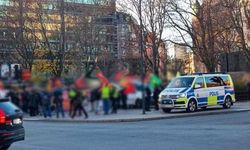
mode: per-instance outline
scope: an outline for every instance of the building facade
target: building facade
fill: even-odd
[[[245,14],[244,6],[248,12],[249,7],[246,5],[249,5],[248,1],[231,1],[209,0],[205,0],[203,4],[204,9],[202,13],[203,17],[206,17],[205,21],[209,20],[212,26],[210,27],[211,31],[206,33],[207,35],[210,34],[212,35],[213,42],[205,42],[205,45],[213,45],[206,51],[212,52],[210,54],[207,52],[212,59],[210,59],[217,63],[214,67],[216,72],[231,72],[248,71],[250,64],[248,57],[249,57],[249,50],[244,50],[244,45],[249,48],[250,41],[249,22],[247,17]],[[208,70],[204,64],[198,56],[195,56],[195,66],[196,72],[208,72]],[[193,23],[195,26],[196,21],[197,20],[193,19]],[[197,31],[198,27],[194,26]]]
[[[189,50],[188,50],[187,46],[180,45],[176,44],[174,44],[174,53],[175,53],[174,57],[175,61],[174,60],[175,64],[176,62],[177,68],[181,69],[178,71],[181,73],[193,73],[195,72],[194,57],[193,52]]]
[[[70,64],[80,60],[79,65],[87,61],[94,61],[96,56],[102,51],[105,50],[109,51],[116,58],[118,58],[117,35],[117,21],[115,0],[102,0],[98,1],[94,0],[42,0],[0,0],[0,45],[1,63],[19,63],[23,65],[34,59],[42,66],[40,61],[46,61],[49,59],[55,59],[51,56],[61,52],[66,57],[64,61]],[[13,54],[17,54],[14,58]],[[40,66],[39,70],[43,70]]]

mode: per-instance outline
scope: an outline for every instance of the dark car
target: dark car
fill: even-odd
[[[20,109],[7,99],[0,99],[0,150],[5,150],[9,148],[12,143],[19,141],[24,140],[25,134],[24,128],[23,125],[23,113]]]

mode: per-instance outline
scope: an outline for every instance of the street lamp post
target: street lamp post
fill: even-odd
[[[140,50],[141,58],[140,62],[141,68],[141,73],[142,89],[142,110],[143,108],[142,113],[145,114],[146,114],[145,107],[145,95],[144,90],[145,92],[144,87],[144,64],[143,49],[143,30],[142,15],[142,0],[139,0],[139,9],[138,7],[139,12],[140,28]]]

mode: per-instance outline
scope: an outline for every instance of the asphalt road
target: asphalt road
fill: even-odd
[[[241,113],[218,115],[191,117],[155,121],[151,121],[128,123],[86,124],[66,123],[54,123],[32,122],[25,122],[26,134],[26,140],[15,144],[11,148],[11,150],[250,150],[250,112],[245,112]]]

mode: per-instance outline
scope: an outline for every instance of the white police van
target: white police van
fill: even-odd
[[[205,109],[209,106],[221,105],[225,108],[230,108],[236,100],[235,95],[234,87],[231,76],[225,73],[218,73],[212,74],[198,73],[196,74],[186,75],[178,77],[172,80],[168,86],[160,93],[159,98],[159,107],[165,112],[169,112],[173,109],[179,108],[184,109],[190,112],[194,112],[199,108]]]

